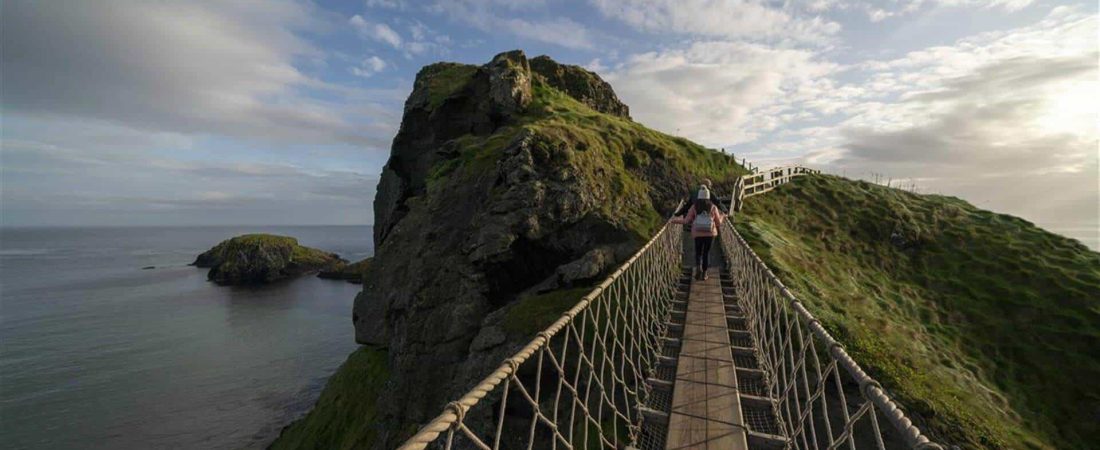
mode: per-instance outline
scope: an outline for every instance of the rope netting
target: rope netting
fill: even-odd
[[[875,448],[883,450],[889,448],[942,449],[939,445],[929,441],[876,381],[864,372],[861,368],[754,252],[728,221],[721,229],[721,242],[740,305],[744,311],[759,361],[764,385],[760,396],[770,398],[771,409],[778,423],[776,434],[787,442],[787,447],[800,449]]]
[[[402,449],[442,448],[525,449],[623,448],[636,445],[642,434],[643,408],[655,393],[645,381],[656,369],[671,310],[671,303],[681,271],[682,229],[681,225],[667,225],[641,249],[596,288],[460,399],[447,405],[444,411],[403,444]]]

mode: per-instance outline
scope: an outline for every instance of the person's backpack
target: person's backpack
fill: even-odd
[[[698,232],[711,232],[713,228],[713,219],[709,213],[709,211],[704,211],[696,214],[692,226],[692,230]]]

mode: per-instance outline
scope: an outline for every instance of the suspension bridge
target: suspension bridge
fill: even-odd
[[[449,404],[400,448],[405,449],[732,449],[944,449],[928,439],[880,385],[872,379],[750,248],[728,220],[721,227],[709,279],[697,280],[690,276],[694,250],[681,225],[667,224],[632,257],[569,310],[463,396]],[[730,212],[740,210],[745,200],[815,171],[800,167],[785,167],[747,175],[738,180],[730,202]]]

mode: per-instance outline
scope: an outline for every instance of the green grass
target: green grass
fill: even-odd
[[[316,404],[307,416],[286,428],[270,448],[274,450],[285,449],[356,449],[369,447],[379,433],[374,402],[388,376],[385,351],[368,347],[361,347],[349,356],[347,360],[330,379]]]
[[[335,261],[330,253],[316,249],[299,245],[298,240],[292,237],[260,233],[239,235],[220,243],[207,253],[214,256],[216,260],[231,264],[237,260],[233,256],[242,252],[247,253],[255,249],[265,249],[269,252],[290,256],[288,263],[314,267],[329,265]]]
[[[573,170],[577,182],[586,184],[586,189],[606,191],[609,198],[619,200],[603,203],[601,216],[614,225],[630,230],[638,243],[646,241],[664,223],[663,216],[651,202],[653,171],[660,172],[661,183],[678,183],[685,190],[702,178],[708,178],[722,185],[730,185],[736,177],[746,173],[730,156],[695,144],[685,139],[666,135],[624,118],[599,112],[536,78],[533,82],[533,100],[527,112],[489,136],[466,135],[449,142],[456,150],[457,156],[439,163],[431,169],[427,182],[429,193],[443,189],[449,189],[450,183],[463,183],[494,169],[504,150],[511,142],[523,133],[534,134],[536,145],[547,147],[563,147],[569,151],[547,153],[564,156]],[[458,68],[452,68],[446,78],[458,77]],[[660,169],[652,170],[651,165],[659,165]]]
[[[518,301],[508,310],[503,324],[506,332],[513,335],[534,337],[535,333],[544,329],[551,324],[565,312],[574,306],[588,293],[592,291],[592,286],[557,290],[538,295],[524,297]]]
[[[425,67],[422,71],[428,71],[432,74],[425,78],[428,84],[429,104],[429,109],[434,110],[440,106],[445,100],[463,88],[477,70],[477,66],[451,63],[438,63]]]
[[[981,210],[953,197],[922,195],[824,175],[803,178],[770,193],[749,199],[736,227],[755,249],[868,371],[887,387],[913,415],[919,416],[936,438],[968,448],[1089,448],[1100,440],[1096,417],[1100,394],[1093,381],[1100,375],[1100,255],[1072,240],[1045,231],[1021,219]]]

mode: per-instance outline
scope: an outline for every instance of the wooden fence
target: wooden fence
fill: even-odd
[[[738,179],[735,184],[734,193],[731,197],[730,212],[740,211],[746,198],[767,192],[780,185],[790,182],[794,177],[810,174],[820,173],[820,171],[800,166],[784,166],[746,175]]]

